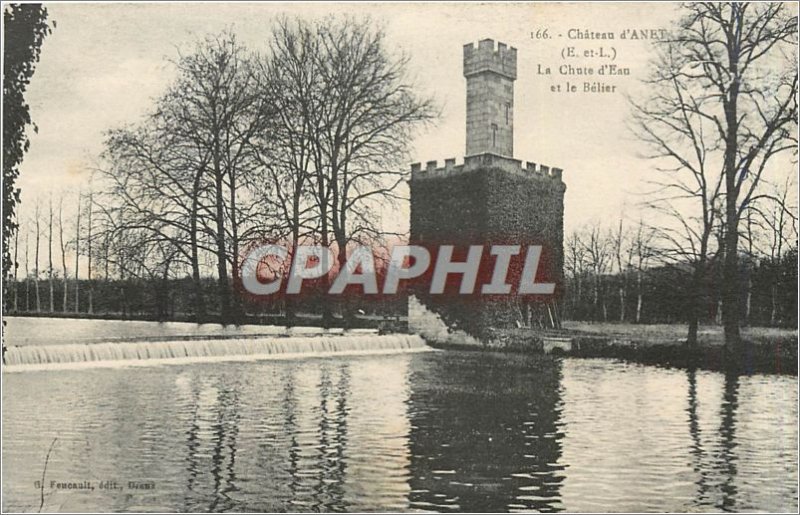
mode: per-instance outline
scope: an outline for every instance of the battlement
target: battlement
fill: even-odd
[[[530,162],[526,162],[489,153],[473,156],[467,156],[462,164],[456,164],[456,158],[445,159],[443,167],[439,167],[437,161],[428,161],[423,169],[422,163],[412,163],[411,168],[412,180],[420,180],[445,177],[482,168],[498,168],[513,174],[533,179],[546,179],[562,182],[563,169]]]
[[[478,42],[477,49],[473,43],[466,44],[463,48],[463,62],[464,76],[468,77],[487,71],[496,73],[514,81],[517,76],[517,50],[513,47],[508,47],[503,43],[499,43],[495,46],[495,41],[491,39],[485,39]]]

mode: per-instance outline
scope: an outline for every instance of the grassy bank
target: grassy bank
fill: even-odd
[[[572,332],[624,339],[631,339],[643,344],[672,344],[685,342],[688,327],[684,324],[638,324],[616,323],[596,323],[569,321],[564,321],[563,327]],[[798,338],[798,333],[796,329],[792,329],[768,327],[744,327],[741,332],[743,339],[758,344],[767,344],[792,341],[797,342]],[[698,340],[701,345],[723,345],[725,341],[722,326],[701,326],[698,331]]]
[[[797,375],[798,331],[793,329],[756,327],[742,328],[743,349],[736,353],[725,352],[723,328],[716,326],[703,326],[698,333],[698,344],[696,348],[687,348],[686,343],[686,325],[655,325],[567,322],[565,328],[576,344],[571,354],[580,357],[601,357],[621,359],[647,364],[688,368],[694,367],[712,370],[733,370],[743,373],[772,373]]]
[[[741,335],[747,343],[741,353],[734,355],[725,351],[722,327],[710,326],[701,328],[698,347],[691,349],[686,346],[686,325],[642,325],[601,323],[565,322],[563,331],[543,331],[525,329],[496,330],[493,338],[486,342],[465,341],[430,342],[434,347],[444,348],[500,351],[505,352],[541,353],[545,337],[569,337],[573,343],[569,356],[588,358],[611,358],[650,365],[685,368],[697,368],[720,371],[734,371],[747,374],[766,373],[797,375],[798,334],[796,330],[773,328],[744,328]]]

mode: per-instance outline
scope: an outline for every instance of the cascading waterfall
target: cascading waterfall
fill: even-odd
[[[236,361],[250,361],[308,356],[379,354],[399,352],[414,352],[430,350],[420,336],[404,334],[376,335],[358,335],[338,334],[340,335],[298,336],[207,340],[151,341],[75,344],[8,346],[5,356],[6,371],[57,368],[81,368],[94,366],[174,364],[201,362]]]

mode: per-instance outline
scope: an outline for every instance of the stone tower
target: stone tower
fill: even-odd
[[[471,43],[463,46],[463,72],[467,82],[466,108],[466,156],[490,153],[508,157],[513,157],[513,87],[516,76],[516,49],[499,42],[496,49],[494,41],[486,39],[479,42],[477,48]]]
[[[561,169],[518,160],[513,157],[513,88],[516,77],[516,49],[486,38],[476,46],[467,43],[462,50],[467,93],[466,154],[461,165],[454,159],[446,159],[441,167],[434,161],[428,161],[425,167],[418,163],[412,164],[409,184],[411,197],[411,243],[430,247],[445,244],[461,246],[503,244],[542,245],[538,282],[556,282],[556,296],[538,297],[512,295],[499,298],[479,295],[468,297],[424,294],[425,287],[415,290],[425,306],[438,314],[447,322],[480,337],[491,335],[495,328],[534,324],[535,317],[541,325],[558,326],[557,299],[563,285],[563,223],[565,186]]]

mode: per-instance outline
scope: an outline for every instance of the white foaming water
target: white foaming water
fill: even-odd
[[[288,359],[300,357],[315,357],[382,354],[401,352],[415,352],[431,350],[420,336],[400,334],[384,335],[343,335],[333,336],[291,337],[272,337],[247,339],[191,340],[153,342],[124,342],[77,344],[12,346],[7,348],[5,372],[20,371],[130,366],[142,366],[231,361],[253,361],[269,359]]]

